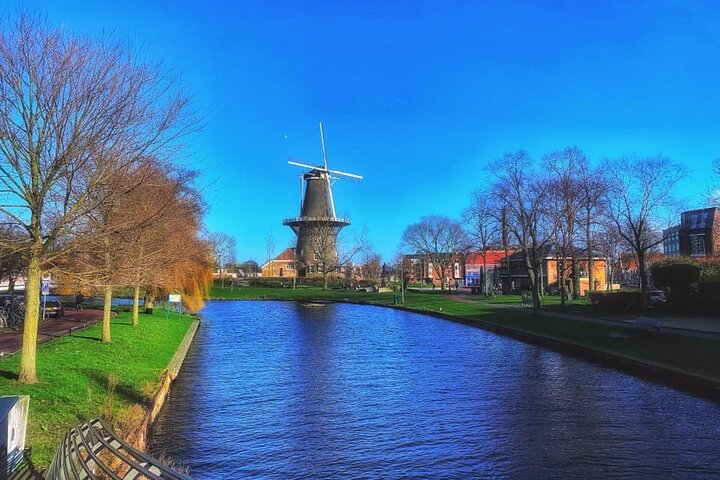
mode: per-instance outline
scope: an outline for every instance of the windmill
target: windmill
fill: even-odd
[[[290,227],[297,236],[296,260],[299,264],[298,273],[302,276],[317,270],[318,262],[327,262],[330,258],[337,262],[337,251],[336,238],[341,229],[350,224],[349,218],[337,217],[332,190],[332,180],[336,180],[342,177],[346,177],[363,180],[362,176],[328,168],[323,125],[320,121],[320,136],[322,151],[322,166],[314,166],[292,160],[287,162],[292,165],[308,169],[301,177],[304,182],[304,191],[301,183],[301,207],[300,216],[283,220],[283,224]]]

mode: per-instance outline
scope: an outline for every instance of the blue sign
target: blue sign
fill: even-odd
[[[50,292],[50,280],[48,279],[43,279],[42,282],[41,287],[41,291],[42,295],[48,295]]]

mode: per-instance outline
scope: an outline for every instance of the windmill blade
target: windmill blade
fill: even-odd
[[[361,180],[365,178],[362,176],[346,172],[335,170],[331,170],[317,166],[314,166],[294,161],[290,160],[287,163],[292,165],[324,172],[341,175]]]
[[[288,163],[292,165],[298,166],[306,168],[319,170],[324,171],[325,171],[325,169],[317,166],[314,166],[297,162],[289,160]]]
[[[335,174],[339,175],[343,175],[349,177],[361,180],[363,180],[363,176],[346,172],[334,170],[330,170],[324,169],[326,172]]]
[[[321,141],[322,152],[323,164],[324,168],[327,170],[328,166],[327,165],[327,160],[325,143],[324,138],[324,130],[323,123],[319,122],[320,133]]]

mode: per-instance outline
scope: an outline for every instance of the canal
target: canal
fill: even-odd
[[[306,306],[290,302],[210,301],[204,311],[201,328],[151,438],[150,450],[154,455],[167,454],[197,479],[294,478],[704,478],[720,475],[720,405],[604,367],[464,325],[423,315],[377,307],[345,304]]]

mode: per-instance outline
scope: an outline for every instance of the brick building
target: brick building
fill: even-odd
[[[529,288],[529,278],[525,263],[525,257],[523,252],[519,251],[512,254],[506,259],[501,259],[502,267],[500,271],[502,283],[506,292],[518,292]],[[544,290],[558,290],[559,266],[558,257],[549,254],[542,257],[540,277]],[[607,288],[606,265],[606,259],[599,257],[593,257],[593,281],[595,290],[603,290]],[[577,262],[579,281],[579,295],[585,295],[589,289],[589,278],[588,274],[589,260],[578,255]],[[565,274],[565,279],[569,291],[571,289],[572,275],[572,266],[571,259],[567,258],[564,262]]]
[[[502,290],[502,276],[501,272],[506,254],[504,250],[491,250],[486,252],[484,260],[481,252],[474,252],[468,255],[465,262],[465,267],[464,284],[468,286],[483,286],[486,281],[488,288],[495,287],[499,290]],[[515,253],[511,249],[508,254]]]
[[[663,231],[663,251],[666,256],[671,257],[683,255],[701,259],[720,255],[720,209],[715,207],[682,212],[680,225],[672,227]]]
[[[278,256],[261,266],[261,277],[287,277],[292,278],[296,276],[295,261],[295,248],[290,247],[282,251]]]

